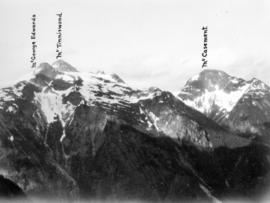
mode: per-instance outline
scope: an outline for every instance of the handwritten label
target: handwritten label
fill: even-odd
[[[30,59],[31,64],[31,68],[35,68],[37,63],[36,62],[36,51],[37,47],[36,36],[36,16],[37,15],[33,14],[31,19],[32,21],[32,30],[30,38],[31,40],[32,50],[31,61]]]
[[[56,52],[56,59],[58,59],[62,58],[62,13],[56,14],[58,17],[58,22],[57,37]]]
[[[203,45],[202,60],[202,68],[206,68],[207,66],[208,60],[207,62],[208,46],[208,28],[209,27],[206,26],[202,27],[204,40],[203,41]]]

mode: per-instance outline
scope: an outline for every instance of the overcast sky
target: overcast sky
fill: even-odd
[[[37,39],[38,47],[37,51],[38,63],[46,61],[50,63],[55,62],[57,34],[57,13],[63,12],[63,59],[82,71],[90,71],[103,70],[109,73],[117,73],[129,84],[142,88],[153,86],[157,86],[165,90],[178,91],[191,76],[201,71],[201,54],[203,50],[203,35],[202,26],[208,26],[208,68],[220,69],[232,75],[248,79],[256,77],[270,85],[270,5],[269,0],[196,0],[84,0],[48,0],[44,1],[32,0],[0,0],[0,23],[1,27],[0,38],[0,65],[1,69],[0,84],[6,83],[19,77],[30,71],[30,59],[32,52],[30,36],[32,26],[31,18],[32,14],[37,14]]]

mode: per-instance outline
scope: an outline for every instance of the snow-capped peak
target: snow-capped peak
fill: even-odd
[[[249,94],[255,92],[254,94],[260,92],[264,90],[270,90],[268,86],[261,81],[255,78],[248,81],[243,80],[243,79],[231,76],[226,73],[222,71],[216,70],[208,70],[210,69],[202,71],[199,75],[194,76],[188,81],[182,90],[178,95],[179,98],[188,105],[209,116],[219,117],[221,116],[216,114],[222,114],[222,117],[227,117],[237,103],[245,94]]]
[[[268,90],[270,89],[269,86],[268,86],[260,80],[256,78],[253,78],[249,81],[247,82],[250,83],[250,89],[257,89],[264,90]]]
[[[162,91],[157,89],[152,89],[145,91],[132,88],[126,84],[124,82],[117,74],[107,74],[103,71],[93,72],[80,72],[67,63],[62,60],[59,60],[51,65],[48,63],[42,63],[37,67],[31,80],[31,83],[37,84],[41,91],[39,92],[35,92],[35,102],[38,103],[46,118],[48,123],[55,121],[55,116],[65,125],[66,121],[69,120],[72,113],[77,106],[83,103],[87,103],[89,105],[99,105],[104,106],[109,109],[113,106],[122,106],[122,107],[133,104],[141,100],[152,98]]]

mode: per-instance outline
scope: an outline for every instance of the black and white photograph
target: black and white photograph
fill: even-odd
[[[58,0],[0,0],[0,168],[0,202],[44,203],[48,202],[57,203],[172,203],[176,202],[191,203],[265,203],[270,202],[270,0],[264,0]]]

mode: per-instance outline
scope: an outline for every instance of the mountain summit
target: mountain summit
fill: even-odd
[[[57,71],[64,72],[78,72],[78,70],[74,67],[65,61],[61,59],[60,59],[56,61],[52,64],[52,67],[56,69]]]
[[[223,111],[230,112],[234,106],[240,98],[248,88],[250,84],[242,79],[230,76],[223,71],[213,70],[208,69],[203,71],[199,74],[195,76],[188,80],[184,87],[181,91],[178,96],[189,105],[200,111],[205,114],[209,115],[213,114],[213,110],[217,108],[218,112]]]
[[[270,122],[270,88],[263,82],[255,78],[247,81],[236,77],[231,76],[222,71],[208,69],[195,76],[188,80],[184,87],[178,95],[181,100],[193,108],[203,113],[220,124],[225,126],[229,126],[231,129],[241,133],[248,133],[265,135],[265,133],[268,129],[266,123]]]

